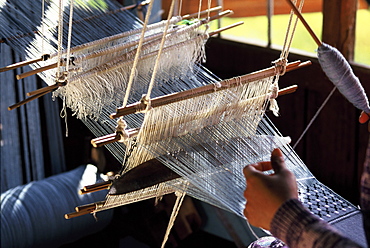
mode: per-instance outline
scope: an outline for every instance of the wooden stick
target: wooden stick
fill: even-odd
[[[121,139],[120,138],[119,134],[115,133],[114,133],[99,137],[91,140],[91,145],[92,143],[93,147],[100,147],[104,145],[112,143],[117,141]]]
[[[278,91],[278,96],[280,96],[288,94],[293,93],[297,90],[298,86],[297,85],[293,85],[282,89]]]
[[[209,36],[214,36],[212,35],[218,34],[223,31],[233,28],[240,25],[244,24],[244,22],[242,21],[235,23],[222,28],[217,29],[209,33]]]
[[[91,141],[94,147],[98,147],[111,143],[116,142],[120,139],[118,138],[117,137],[117,133],[113,133],[100,137],[96,138]],[[107,186],[105,186],[109,183],[102,182],[103,186],[98,185],[100,184],[95,184],[91,186],[87,186],[80,190],[79,194],[83,194],[97,191],[107,189]],[[297,85],[293,85],[279,90],[278,92],[278,96],[280,96],[292,93],[296,91],[298,87]],[[130,129],[126,131],[129,133],[133,133],[131,134],[137,135],[140,129],[141,128],[134,128],[136,129]],[[111,185],[110,183],[108,187],[112,186]],[[87,187],[91,187],[91,189],[89,188]]]
[[[46,91],[41,93],[40,93],[32,96],[21,101],[15,104],[8,107],[8,110],[12,110],[21,106],[25,104],[42,96],[50,92]]]
[[[302,23],[305,27],[311,36],[319,47],[323,44],[313,31],[304,18],[296,6],[291,0],[287,0],[288,4],[289,4],[296,15],[301,21]]]
[[[127,32],[123,32],[125,33],[121,33],[107,37],[94,41],[82,44],[71,48],[71,52],[75,52],[86,48],[89,47],[95,46],[102,43],[106,43],[106,42],[122,38],[126,36],[127,36]],[[205,23],[225,16],[227,16],[234,13],[230,10],[227,10],[222,13],[222,17],[220,15],[221,13],[217,14],[216,16],[212,18],[212,17],[207,21],[203,20],[201,21]],[[197,15],[197,13],[192,13],[194,14],[189,14],[181,17],[181,20],[187,19]],[[211,9],[210,8],[211,12],[217,11],[222,8],[220,6]],[[141,32],[141,29],[137,29],[136,32],[130,32],[131,35],[137,32]],[[199,13],[207,13],[207,10],[203,11]],[[50,57],[54,57],[58,54],[54,54]],[[62,53],[65,54],[65,52]]]
[[[94,203],[90,203],[92,204],[88,204],[75,207],[76,212],[91,212],[95,210],[96,208],[96,204]]]
[[[29,71],[18,75],[15,77],[19,80],[29,76],[37,74],[37,73],[45,71],[51,69],[56,68],[58,65],[58,63],[53,63],[55,64],[51,64],[43,67],[38,68],[34,70]]]
[[[29,92],[25,95],[30,96],[31,96],[46,92],[47,92],[47,93],[52,91],[61,86],[60,84],[53,84],[55,85],[48,86],[38,89],[34,91]]]
[[[103,206],[106,203],[103,201],[99,201],[101,202],[97,202],[85,205],[79,206],[75,208],[76,212],[70,213],[64,215],[65,219],[69,219],[87,214],[92,213],[99,207]]]
[[[66,214],[64,216],[65,219],[69,219],[77,217],[88,214],[92,213],[93,211],[83,211],[79,212],[75,212]]]
[[[26,61],[19,62],[2,68],[0,68],[0,72],[3,72],[14,69],[28,65],[34,63],[41,61],[43,61],[47,60],[50,56],[51,55],[45,54],[39,58]]]
[[[202,11],[198,13],[187,14],[183,16],[182,15],[182,19],[190,19],[198,16],[199,15],[201,16],[205,14],[208,14],[208,12],[213,12],[218,11],[222,9],[222,6],[218,6],[211,8],[207,10]]]
[[[207,23],[207,22],[222,18],[223,17],[225,17],[233,14],[235,13],[231,10],[226,10],[224,11],[223,11],[219,13],[216,15],[210,17],[208,21],[207,20],[206,18],[205,21],[206,19],[205,23]]]
[[[94,192],[103,190],[107,189],[111,186],[112,182],[112,181],[108,180],[110,181],[106,181],[98,183],[92,185],[84,186],[81,190],[80,188],[79,194],[81,195]]]
[[[91,145],[92,143],[93,147],[99,147],[115,142],[119,141],[121,137],[120,138],[120,134],[116,133],[112,133],[104,136],[98,137],[94,139],[91,140]],[[134,129],[130,129],[126,130],[126,134],[128,137],[129,138],[136,136],[137,136],[138,133],[140,129],[138,128],[132,128]]]
[[[255,72],[238,77],[221,81],[219,84],[221,86],[216,86],[215,84],[211,84],[188,90],[158,97],[151,99],[151,107],[157,107],[187,99],[188,99],[203,95],[237,86],[241,82],[246,83],[258,80],[267,77],[271,76],[276,75],[276,67],[271,67],[266,69]],[[115,113],[111,114],[110,117],[112,119],[118,118],[118,117],[131,114],[145,110],[146,106],[143,102],[138,102],[125,106],[127,107],[117,108]],[[294,70],[310,64],[312,63],[310,61],[303,63],[297,61],[288,64],[286,68],[286,72]]]
[[[16,78],[19,80],[29,76],[34,75],[40,72],[47,71],[45,70],[53,69],[57,67],[57,63],[53,64],[42,67],[17,75]],[[234,13],[230,10],[226,10],[226,11],[221,12],[216,15],[212,16],[208,21],[208,19],[204,19],[200,22],[203,24],[207,23],[213,20],[219,19],[226,16],[233,14]],[[99,53],[95,53],[87,54],[87,56],[84,56],[84,59],[89,59],[101,56],[106,54],[109,53],[109,50],[105,50]],[[148,41],[160,38],[163,34],[159,34],[158,36],[154,35],[149,37],[144,40]],[[136,43],[132,43],[127,47],[123,45],[121,49],[123,49],[136,45]],[[224,30],[234,27],[231,25],[229,26],[224,28]],[[213,31],[215,32],[219,32],[224,31],[220,29],[219,31]],[[239,23],[235,25],[239,25],[243,23]],[[173,30],[172,32],[176,31],[177,30]]]
[[[116,133],[112,133],[105,136],[100,137],[93,140],[90,142],[95,146],[93,147],[98,147],[111,143],[118,141],[120,139],[115,139]],[[297,85],[293,85],[279,90],[278,92],[278,96],[282,96],[288,94],[293,93],[297,90],[298,86]],[[130,129],[129,132],[135,132],[136,134],[137,135],[140,129],[141,128],[138,128],[134,129]],[[134,130],[135,131],[130,131],[130,130]],[[82,192],[79,193],[83,194]],[[260,97],[262,96],[257,96]]]

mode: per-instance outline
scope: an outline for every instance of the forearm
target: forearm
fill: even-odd
[[[335,229],[309,212],[298,199],[291,199],[283,204],[276,213],[271,223],[271,232],[275,237],[280,239],[286,243],[290,248],[313,247],[311,248],[350,247],[361,247],[350,240],[344,237]]]

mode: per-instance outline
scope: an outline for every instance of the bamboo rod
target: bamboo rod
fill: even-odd
[[[92,213],[99,207],[103,206],[106,203],[103,201],[99,201],[101,202],[97,202],[85,205],[79,206],[75,208],[76,212],[70,213],[64,215],[65,219],[69,219],[80,216]]]
[[[314,40],[316,44],[320,47],[322,44],[322,42],[320,40],[313,31],[300,12],[296,6],[291,0],[287,0],[288,4],[289,4],[296,15],[301,21],[302,23],[309,33]]]
[[[40,72],[41,72],[51,69],[56,68],[58,65],[58,63],[53,63],[55,64],[52,64],[35,69],[18,75],[15,77],[19,80],[25,78],[29,76],[34,75]]]
[[[31,96],[46,92],[47,92],[47,93],[52,91],[61,86],[61,84],[55,84],[53,85],[47,86],[33,91],[29,92],[25,95],[30,96]]]
[[[86,48],[95,46],[99,44],[118,39],[122,38],[128,35],[127,32],[123,32],[125,33],[122,33],[111,36],[87,43],[71,48],[71,52],[76,52],[78,51]],[[226,10],[226,11],[219,13],[214,17],[207,21],[209,21],[214,20],[219,18],[233,14],[234,13],[230,10]],[[189,14],[181,17],[181,20],[187,19],[190,17],[195,16],[198,14],[196,13],[192,13],[194,14]],[[134,34],[141,31],[141,29],[136,29],[138,30],[134,30],[134,32],[130,32],[130,35]],[[222,7],[217,8],[217,7],[214,9],[210,9],[212,10],[211,12],[217,11]],[[203,11],[199,13],[207,13],[207,10]],[[51,55],[51,57],[57,56],[56,55],[56,54]],[[222,14],[222,16],[219,15]]]
[[[263,94],[261,95],[255,96],[250,98],[231,103],[216,107],[210,112],[199,111],[195,112],[190,112],[179,117],[172,118],[171,121],[171,125],[174,126],[180,125],[182,124],[184,119],[190,119],[194,120],[206,118],[211,115],[220,115],[225,112],[226,109],[239,109],[245,107],[245,105],[251,102],[255,101],[259,99],[260,100],[265,101],[269,99],[269,95],[267,94]],[[281,96],[287,94],[292,93],[297,89],[297,85],[295,85],[279,90],[277,96]],[[156,123],[155,123],[151,125],[156,125]]]
[[[65,214],[64,217],[66,219],[70,219],[81,216],[92,213],[94,211],[82,211],[80,212],[76,212]]]
[[[298,86],[297,85],[293,85],[282,89],[278,91],[278,96],[280,96],[293,93],[298,89]]]
[[[213,12],[217,11],[222,10],[222,6],[217,6],[212,8],[211,8],[207,10],[202,11],[198,13],[187,14],[183,16],[182,15],[182,19],[190,19],[198,16],[199,14],[200,16],[210,13],[208,12]]]
[[[111,143],[118,141],[120,139],[114,139],[116,135],[116,133],[112,133],[105,136],[99,137],[91,141],[94,147],[98,147]],[[294,93],[297,89],[298,87],[297,85],[293,85],[279,90],[278,92],[278,96],[282,96],[288,94]],[[141,128],[137,128],[135,129],[129,129],[129,132],[135,133],[137,135],[140,129]],[[262,96],[257,96],[260,97],[264,97]],[[135,131],[130,131],[133,130]]]
[[[100,137],[96,138],[91,140],[91,145],[92,143],[93,147],[100,147],[104,145],[112,143],[120,140],[120,138],[119,134],[115,133],[113,133]]]
[[[27,77],[47,70],[56,68],[58,63],[54,63],[56,64],[53,64],[38,68],[34,70],[17,75],[16,78],[19,80]],[[234,13],[230,10],[226,10],[226,11],[221,12],[216,15],[212,16],[209,20],[207,19],[203,19],[200,24],[204,24],[217,19],[233,14]],[[101,56],[114,52],[108,49],[97,53],[91,53],[84,56],[84,60],[89,59],[95,58]],[[133,42],[132,43],[127,45],[128,46],[122,45],[121,47],[117,48],[118,51],[134,46],[139,42],[137,40],[137,43]],[[153,40],[158,39],[163,36],[160,34],[158,35],[154,35],[145,39],[145,42]],[[227,29],[234,27],[235,25],[239,25],[243,24],[239,22],[233,25],[226,27],[222,30],[217,30],[213,32],[220,32]],[[213,33],[212,35],[216,34],[217,33]],[[173,30],[173,32],[175,31],[177,30]],[[75,50],[72,49],[74,52],[76,49]]]
[[[51,55],[45,54],[40,57],[41,58],[33,59],[29,60],[16,63],[15,63],[11,65],[5,66],[7,67],[0,68],[0,72],[4,72],[10,70],[11,70],[28,65],[34,63],[47,60],[50,56]]]
[[[87,212],[85,211],[91,212],[95,210],[96,208],[96,204],[94,203],[90,203],[92,204],[88,204],[80,206],[75,207],[75,211],[78,212]]]
[[[92,143],[93,147],[99,147],[115,142],[119,141],[121,138],[119,133],[114,133],[99,137],[91,140],[91,145]],[[138,128],[135,128],[126,130],[125,131],[128,139],[132,137],[137,136],[140,129]]]
[[[98,52],[94,52],[84,55],[83,58],[84,60],[94,58],[114,52],[129,48],[138,44],[139,40],[126,44],[122,44],[110,49],[106,49],[102,51]],[[226,11],[221,12],[216,15],[213,16],[208,19],[203,19],[200,21],[200,25],[202,25],[214,20],[233,14],[234,13],[230,10],[226,10]],[[154,40],[161,39],[163,35],[162,33],[158,34],[155,34],[144,38],[144,42],[152,41]],[[179,30],[175,29],[173,29],[167,32],[170,34],[174,32],[179,32]]]
[[[222,28],[217,29],[209,33],[209,36],[212,36],[216,34],[220,34],[219,33],[224,31],[238,26],[244,24],[244,22],[242,21],[235,23]]]
[[[47,91],[34,95],[19,102],[15,104],[8,107],[8,110],[12,110],[21,106],[25,104],[42,96],[50,92],[51,90],[49,92]]]
[[[92,185],[84,186],[83,189],[85,191],[93,190],[97,188],[103,188],[103,187],[107,188],[111,185],[112,181],[108,180],[109,181],[105,181],[97,183]]]
[[[267,77],[276,75],[276,67],[273,66],[269,68],[248,74],[242,76],[221,81],[217,87],[215,84],[211,84],[188,90],[158,97],[151,99],[150,103],[152,108],[162,106],[171,103],[191,98],[221,90],[236,86],[242,81],[246,83],[258,80]],[[118,118],[118,117],[135,113],[143,110],[147,107],[143,102],[138,102],[125,106],[127,107],[117,108],[115,113],[111,114],[110,117],[112,119]],[[312,63],[309,61],[302,63],[299,61],[295,62],[289,63],[286,67],[286,72],[294,70],[303,67]]]
[[[79,194],[81,195],[94,192],[103,190],[107,189],[111,186],[112,182],[112,181],[108,180],[110,181],[106,181],[98,183],[91,185],[85,186],[81,189],[79,190]]]

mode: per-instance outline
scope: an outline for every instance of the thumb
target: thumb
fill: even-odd
[[[277,149],[274,149],[271,155],[271,164],[273,169],[275,173],[279,173],[282,169],[286,169],[285,161],[284,160],[283,155],[280,149],[276,148]]]
[[[362,111],[359,118],[359,122],[362,124],[366,123],[369,119],[369,115],[363,111]]]
[[[246,165],[248,166],[244,167],[243,172],[245,177],[247,178],[256,173],[257,170],[256,170],[254,166],[250,165]]]

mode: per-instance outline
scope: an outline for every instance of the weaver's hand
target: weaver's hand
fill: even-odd
[[[246,178],[247,184],[246,190],[244,192],[244,196],[247,201],[244,212],[244,214],[250,223],[255,226],[265,228],[263,229],[270,230],[270,224],[277,210],[284,202],[292,198],[298,198],[296,179],[293,173],[287,169],[281,152],[279,149],[275,149],[272,153],[271,158],[271,162],[260,162],[246,166],[243,171]],[[262,172],[273,169],[275,174],[266,175]]]
[[[368,114],[363,111],[362,111],[359,118],[359,122],[362,124],[366,123],[369,119],[370,118]]]

